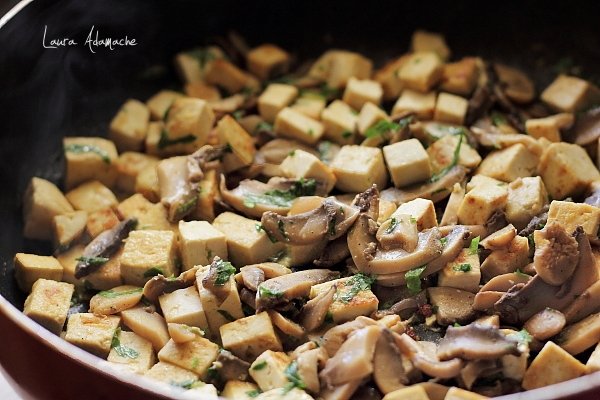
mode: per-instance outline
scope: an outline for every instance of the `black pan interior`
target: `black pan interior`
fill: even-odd
[[[60,139],[66,135],[105,135],[109,121],[123,101],[130,97],[144,100],[162,87],[180,88],[171,66],[172,55],[180,50],[207,43],[231,29],[238,30],[252,46],[269,40],[296,53],[300,59],[316,56],[325,49],[335,47],[360,51],[373,58],[378,65],[407,50],[412,32],[419,27],[444,33],[455,57],[476,55],[518,66],[533,74],[539,87],[543,88],[561,68],[600,82],[600,26],[597,19],[600,9],[599,2],[553,2],[541,1],[519,2],[421,1],[295,1],[236,1],[78,0],[40,1],[28,5],[0,30],[0,293],[15,305],[21,307],[24,297],[16,287],[13,276],[12,257],[18,251],[50,254],[49,244],[22,239],[20,199],[29,179],[36,175],[60,183],[62,168]],[[98,29],[101,37],[135,37],[139,45],[115,50],[95,49],[95,55],[83,44],[92,26]],[[45,25],[48,39],[67,37],[75,39],[80,45],[56,49],[43,49],[42,42]]]

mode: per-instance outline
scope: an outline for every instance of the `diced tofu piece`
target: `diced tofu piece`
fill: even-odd
[[[60,215],[68,212],[72,212],[73,208],[61,191],[52,182],[33,176],[24,195],[23,213],[25,225],[24,230],[24,236],[29,239],[50,240],[53,238],[53,220],[56,215]]]
[[[473,225],[481,225],[486,223],[489,218],[495,211],[504,209],[508,198],[508,191],[506,185],[481,185],[474,188],[467,192],[458,210],[458,219],[460,224]]]
[[[226,382],[226,383],[221,394],[225,399],[230,400],[251,400],[256,396],[250,396],[253,394],[259,392],[257,385],[253,383],[236,380],[230,380]]]
[[[225,260],[228,260],[227,244],[225,235],[220,231],[216,229],[209,223],[205,221],[179,221],[179,244],[184,270],[188,270],[197,265],[207,265],[211,263],[215,255]]]
[[[143,373],[149,370],[156,362],[156,357],[153,350],[151,342],[132,332],[121,331],[118,336],[119,344],[111,349],[107,359],[110,362],[118,364],[135,373]]]
[[[577,196],[583,193],[591,182],[600,180],[600,174],[585,150],[578,145],[562,142],[552,144],[545,150],[540,159],[538,168],[539,174],[542,178],[548,192],[553,199],[563,199],[570,196]]]
[[[462,125],[466,116],[468,105],[468,101],[462,97],[447,93],[439,93],[436,104],[434,114],[434,120],[444,122]]]
[[[439,274],[438,279],[438,286],[451,287],[474,293],[479,292],[479,285],[481,277],[479,258],[478,253],[471,254],[470,249],[463,249],[455,259],[447,264]]]
[[[479,70],[476,58],[470,57],[465,57],[459,61],[452,63],[444,64],[440,88],[445,91],[456,94],[466,96],[470,95],[475,87],[479,76]]]
[[[146,101],[146,105],[150,112],[150,116],[152,120],[163,120],[167,111],[171,106],[174,101],[178,98],[183,97],[183,94],[175,91],[169,90],[161,90]]]
[[[187,83],[204,81],[208,68],[213,65],[214,60],[221,59],[225,56],[222,50],[216,46],[209,46],[205,48],[197,48],[189,51],[178,53],[175,57],[175,66],[183,81]]]
[[[63,267],[63,273],[62,280],[73,284],[78,287],[85,288],[90,288],[98,290],[107,290],[122,284],[119,259],[122,249],[115,254],[98,270],[89,274],[84,278],[80,279],[76,279],[74,275],[76,266],[78,262],[77,258],[81,257],[84,249],[84,245],[76,245],[57,255],[57,258]]]
[[[444,400],[484,400],[489,399],[488,397],[463,389],[455,387],[451,387],[444,398]]]
[[[136,180],[139,173],[145,169],[155,167],[158,162],[157,158],[143,153],[133,152],[125,152],[120,155],[115,165],[118,172],[118,176],[116,184],[117,188],[127,193],[133,193],[135,190]]]
[[[136,179],[134,191],[143,195],[145,198],[154,203],[160,202],[160,189],[158,180],[158,176],[155,164],[154,166],[149,166],[140,171],[137,176]]]
[[[353,320],[359,316],[367,316],[378,310],[379,300],[370,289],[365,290],[361,290],[352,296],[354,288],[353,281],[349,278],[336,279],[337,289],[333,303],[329,306],[329,311],[334,322],[341,323]]]
[[[61,281],[63,276],[63,267],[57,259],[51,256],[42,256],[24,253],[17,253],[14,258],[15,272],[15,277],[21,290],[28,293],[30,292],[33,285],[37,280],[42,278],[48,280]]]
[[[596,86],[585,80],[572,76],[560,75],[541,93],[541,100],[551,108],[559,112],[573,112],[580,111],[600,101],[600,91]]]
[[[292,178],[312,178],[323,185],[324,191],[328,193],[333,189],[337,178],[330,168],[315,156],[312,154],[300,149],[297,149],[290,153],[283,161],[280,166],[282,172],[284,176]]]
[[[528,119],[525,124],[526,132],[530,135],[536,138],[540,138],[543,137],[547,139],[551,142],[561,142],[561,131],[570,128],[574,122],[574,115],[571,113],[562,113],[543,118]]]
[[[85,230],[88,217],[88,213],[84,211],[74,211],[54,216],[53,219],[54,244],[58,247],[64,247],[81,237]]]
[[[314,144],[320,140],[324,132],[323,124],[289,107],[286,107],[278,113],[275,120],[274,129],[275,132],[283,137],[294,139],[307,144]]]
[[[534,153],[530,151],[522,144],[518,143],[504,149],[495,151],[491,153],[482,161],[476,173],[484,175],[506,182],[511,182],[518,178],[531,176],[535,173],[538,162],[538,158]]]
[[[489,234],[478,244],[487,250],[498,250],[503,249],[509,246],[511,242],[517,235],[517,231],[515,227],[511,224],[510,224],[496,231]]]
[[[439,286],[441,287],[431,287],[426,290],[431,304],[435,312],[437,322],[441,325],[448,325],[456,323],[463,324],[472,321],[475,317],[476,313],[473,308],[474,294],[469,292],[458,289]]]
[[[148,154],[155,156],[166,157],[192,153],[200,147],[191,135],[187,135],[180,139],[174,141],[170,139],[169,135],[165,127],[165,123],[162,121],[157,121],[149,124],[145,145],[145,149]]]
[[[399,78],[403,85],[407,88],[425,93],[432,89],[439,81],[442,76],[442,62],[437,54],[433,52],[414,52],[402,67],[399,72]]]
[[[298,95],[298,90],[295,86],[284,84],[273,83],[268,85],[258,99],[258,108],[260,115],[266,122],[273,123],[278,113],[284,108],[290,105]]]
[[[179,386],[188,385],[198,380],[198,375],[188,370],[166,362],[159,362],[153,365],[144,375],[146,377],[175,386]]]
[[[443,35],[436,33],[420,30],[416,30],[412,36],[411,47],[413,52],[433,52],[438,55],[441,60],[444,61],[448,60],[451,54]]]
[[[585,365],[584,365],[552,341],[548,341],[530,365],[525,374],[522,384],[523,388],[529,390],[573,379],[586,374],[587,372]]]
[[[343,96],[342,100],[356,110],[360,110],[366,102],[370,102],[377,105],[381,103],[383,95],[383,90],[379,82],[367,79],[362,80],[351,77],[348,81]]]
[[[93,296],[90,300],[90,312],[91,312],[97,315],[111,315],[136,306],[141,301],[143,288],[127,285],[122,286],[118,286],[106,291],[102,291]]]
[[[379,204],[379,215],[378,220],[377,222],[381,224],[384,221],[391,217],[391,215],[396,211],[397,207],[395,203],[384,199],[380,199]]]
[[[266,312],[261,313],[240,319],[221,326],[220,331],[223,347],[229,350],[242,359],[251,360],[257,357],[266,350],[282,351],[282,343],[275,332],[270,318]]]
[[[456,135],[446,135],[437,140],[427,148],[427,153],[431,162],[432,168],[433,171],[438,172],[449,166],[454,161],[454,154],[458,146],[460,138]],[[480,163],[482,159],[476,150],[474,150],[468,143],[464,136],[460,144],[459,156],[457,164],[472,169],[476,168]]]
[[[230,62],[224,59],[215,60],[207,67],[205,79],[207,83],[221,87],[228,91],[229,93],[234,94],[246,89],[256,89],[260,86],[258,80],[251,75],[242,70]]]
[[[348,81],[351,77],[355,77],[359,79],[366,79],[370,77],[372,69],[372,61],[357,53],[340,50],[331,50],[326,52],[314,63],[309,72],[309,76],[326,81],[328,86],[332,88],[337,89],[345,86]]]
[[[220,400],[221,398],[218,393],[217,388],[212,384],[207,384],[198,380],[186,393],[186,396],[194,396],[192,398],[196,398],[206,400]]]
[[[600,222],[600,209],[594,206],[588,204],[554,200],[550,204],[547,223],[556,222],[562,225],[568,233],[574,232],[577,226],[581,226],[586,234],[592,238],[596,238]]]
[[[586,364],[586,366],[589,372],[595,372],[600,370],[600,342],[596,347],[592,354],[590,356]]]
[[[111,190],[98,181],[91,181],[80,185],[66,193],[66,197],[75,209],[90,212],[101,210],[107,208],[113,208],[117,206],[118,202],[116,197]]]
[[[228,114],[217,123],[217,133],[220,144],[227,144],[231,149],[231,153],[227,153],[223,158],[223,164],[225,172],[229,172],[252,164],[256,151],[253,139],[237,121]]]
[[[548,201],[548,195],[544,183],[540,177],[531,177],[519,178],[509,184],[508,198],[505,210],[506,219],[515,226],[519,230],[523,229],[531,219],[535,215],[539,214]]]
[[[373,79],[381,84],[383,91],[383,99],[387,101],[392,100],[397,98],[404,87],[399,78],[399,72],[406,61],[410,59],[410,54],[405,54],[387,63],[374,73]]]
[[[163,348],[170,338],[165,320],[160,314],[151,311],[141,306],[121,311],[121,316],[124,324],[138,335],[148,340],[152,343],[153,349],[157,352]]]
[[[93,238],[94,238],[104,231],[110,229],[119,223],[118,217],[114,211],[110,208],[106,208],[101,210],[95,211],[90,213],[87,219],[87,223],[86,225],[88,234]]]
[[[160,361],[170,363],[193,372],[201,377],[205,376],[208,369],[216,359],[219,351],[218,345],[204,338],[196,336],[194,340],[183,343],[175,343],[171,338],[167,343],[158,353],[158,357]]]
[[[260,394],[255,398],[258,400],[313,400],[315,399],[303,390],[295,387],[288,391],[280,389],[274,389],[264,392]]]
[[[405,140],[389,145],[383,147],[383,153],[393,182],[396,187],[403,187],[415,183],[425,181],[431,177],[431,167],[428,154],[418,139],[413,138]],[[384,186],[379,186],[382,190]]]
[[[284,50],[273,44],[263,44],[250,50],[246,55],[247,66],[249,71],[260,79],[265,81],[271,77],[283,74],[288,71],[290,63],[290,55]]]
[[[170,145],[173,141],[184,142],[188,144],[191,148],[199,148],[207,142],[208,135],[213,126],[215,120],[215,116],[209,104],[204,100],[200,99],[183,97],[175,100],[169,109],[165,124],[165,128],[161,132],[161,137],[158,143],[158,148],[161,149]]]
[[[74,290],[74,285],[67,283],[44,279],[37,280],[33,285],[31,292],[25,301],[23,313],[53,333],[58,335],[62,330],[71,304],[71,300]]]
[[[139,230],[135,230],[130,233],[127,239],[120,259],[122,276],[125,283],[137,286],[143,286],[152,276],[149,271],[157,269],[161,271],[162,275],[168,277],[173,276],[178,274],[176,265],[177,251],[177,246],[175,234],[171,231]]]
[[[411,386],[398,389],[387,394],[383,398],[383,400],[403,400],[407,399],[416,400],[430,400],[425,389],[421,386]]]
[[[142,150],[147,130],[150,117],[150,112],[147,106],[143,103],[137,100],[129,99],[123,105],[112,120],[109,127],[109,139],[114,142],[119,152],[128,151],[137,151]]]
[[[291,108],[313,119],[317,120],[321,119],[321,115],[326,106],[326,102],[324,98],[318,95],[314,95],[304,94],[295,101]]]
[[[212,85],[209,85],[203,82],[190,82],[185,85],[184,89],[187,96],[191,97],[205,100],[211,102],[215,102],[221,100],[221,95],[217,87]]]
[[[204,311],[198,291],[195,286],[183,289],[179,289],[159,297],[159,302],[165,319],[167,323],[175,323],[184,324],[190,326],[194,326],[206,330],[208,326]]]
[[[282,243],[272,243],[264,231],[258,231],[256,228],[257,221],[249,219],[237,214],[229,212],[226,212],[219,215],[213,222],[213,227],[222,232],[226,236],[229,259],[235,266],[241,266],[263,262],[284,248]]]
[[[404,215],[411,215],[411,222],[414,218],[414,224],[415,222],[419,231],[438,226],[434,204],[430,199],[418,198],[402,204],[401,204],[392,215],[392,217],[398,217]]]
[[[267,391],[272,389],[281,388],[288,384],[289,382],[285,373],[285,370],[293,360],[287,355],[288,354],[278,351],[267,350],[260,354],[252,364],[249,370],[249,374],[263,391]]]
[[[199,196],[196,208],[191,214],[191,218],[205,220],[209,222],[213,221],[217,213],[215,202],[220,199],[220,193],[219,188],[218,175],[216,170],[209,170],[205,172],[204,177],[199,183]]]
[[[388,178],[383,156],[381,149],[377,148],[354,145],[347,145],[342,147],[330,165],[337,179],[336,187],[344,192],[356,193],[364,191],[376,184],[378,188],[385,188]]]
[[[355,135],[358,118],[355,111],[347,104],[339,100],[334,100],[328,107],[323,110],[321,117],[325,132],[325,137],[337,143],[344,144],[352,143]]]
[[[112,340],[121,318],[117,316],[108,316],[102,315],[100,316],[89,313],[78,313],[70,315],[67,325],[65,340],[89,352],[102,358],[106,358],[110,352]]]
[[[117,150],[113,142],[103,138],[91,137],[65,137],[63,141],[66,163],[65,188],[68,190],[80,184],[89,180],[97,180],[110,188],[115,182],[117,177],[117,172],[113,164],[118,158]]]
[[[388,120],[388,116],[386,112],[371,102],[366,102],[363,106],[358,116],[357,124],[358,132],[364,136],[367,130],[378,122],[382,120]]]
[[[477,187],[492,186],[507,187],[506,183],[490,177],[479,174],[475,174],[466,185],[466,190],[467,192]]]
[[[483,278],[487,281],[496,276],[503,274],[514,272],[518,269],[524,268],[529,262],[529,242],[527,237],[521,236],[515,236],[507,248],[498,250],[493,250],[490,254],[484,261],[481,266],[481,271]]]
[[[173,229],[167,218],[167,212],[165,208],[162,204],[154,204],[149,201],[141,194],[134,194],[119,204],[117,208],[118,213],[122,219],[132,218],[136,218],[138,221],[137,229],[144,230],[148,229],[157,230],[164,230]]]
[[[433,116],[436,103],[436,92],[422,93],[408,89],[405,89],[400,96],[394,105],[392,111],[392,116],[404,112],[414,112],[418,118],[425,120],[430,120]]]

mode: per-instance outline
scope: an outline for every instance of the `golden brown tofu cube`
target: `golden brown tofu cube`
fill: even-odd
[[[483,175],[506,182],[511,182],[519,178],[531,176],[535,173],[538,163],[538,156],[529,150],[522,144],[518,143],[504,149],[495,151],[491,153],[482,161],[477,170],[477,173]]]
[[[175,100],[169,110],[165,123],[165,128],[161,132],[161,136],[158,145],[159,150],[170,146],[174,143],[185,143],[190,147],[199,148],[207,142],[208,135],[213,126],[215,119],[214,114],[209,104],[205,100],[193,98],[187,98],[183,97]]]
[[[284,176],[297,179],[304,178],[308,179],[312,178],[316,180],[319,184],[323,185],[324,191],[328,193],[332,190],[337,179],[331,169],[314,155],[300,149],[297,149],[289,154],[283,161],[280,166],[282,172]]]
[[[235,119],[227,115],[217,123],[217,134],[221,144],[228,144],[232,152],[227,154],[223,158],[223,166],[225,171],[229,172],[251,164],[253,162],[256,151],[253,139]]]
[[[498,275],[514,272],[518,269],[522,269],[529,261],[529,242],[527,237],[519,236],[515,236],[507,247],[503,249],[493,250],[481,265],[481,271],[482,275],[486,281]]]
[[[460,139],[457,135],[444,135],[428,147],[427,150],[431,163],[433,172],[437,173],[449,166],[454,160],[454,154],[458,146]],[[464,137],[463,137],[461,142],[457,164],[470,169],[476,168],[481,162],[481,158],[478,152],[469,145]]]
[[[504,209],[508,196],[508,191],[505,186],[491,185],[481,185],[474,188],[466,194],[458,210],[458,219],[460,224],[474,225],[485,224],[489,218],[495,211]]]
[[[190,326],[194,326],[206,330],[208,326],[204,311],[198,291],[195,286],[183,289],[179,289],[163,295],[159,297],[159,303],[164,316],[167,323],[175,323],[184,324]]]
[[[554,110],[560,112],[573,112],[580,111],[596,103],[600,102],[600,91],[596,86],[585,80],[572,76],[560,75],[541,93],[541,100]]]
[[[314,63],[309,72],[309,76],[325,81],[329,87],[337,89],[344,87],[351,77],[355,77],[359,79],[366,79],[370,77],[372,69],[372,61],[357,53],[339,50],[330,50],[325,53]]]
[[[20,288],[25,292],[30,292],[33,284],[39,279],[42,278],[50,280],[60,281],[63,276],[63,267],[57,259],[51,256],[42,256],[31,254],[21,253],[17,253],[14,258],[15,272],[15,277]]]
[[[149,201],[141,194],[135,194],[120,203],[117,208],[117,211],[121,219],[136,218],[138,221],[137,229],[144,230],[148,229],[155,230],[167,230],[172,229],[172,226],[167,219],[167,212],[165,208],[162,204],[154,204]]]
[[[568,233],[574,232],[577,227],[581,226],[586,234],[592,238],[596,238],[600,222],[600,208],[587,204],[555,200],[550,203],[548,214],[547,224],[554,222],[560,223]]]
[[[433,117],[436,101],[436,92],[422,93],[408,89],[404,89],[402,93],[393,107],[392,112],[392,116],[404,112],[414,112],[418,118],[425,120],[431,119]]]
[[[152,270],[159,270],[163,276],[169,277],[178,274],[176,256],[177,247],[175,234],[171,231],[137,230],[130,233],[127,239],[120,259],[122,276],[125,283],[137,286],[143,286],[152,276],[149,271]]]
[[[150,112],[145,104],[137,100],[129,99],[119,110],[111,122],[109,128],[109,137],[115,144],[120,152],[127,151],[137,151],[142,150],[146,134],[150,117]]]
[[[215,102],[221,100],[221,95],[217,87],[212,85],[208,85],[202,82],[191,82],[186,84],[184,88],[187,96],[191,97],[205,100],[211,102]]]
[[[316,95],[312,96],[308,94],[305,94],[296,99],[296,100],[291,107],[292,109],[301,113],[313,119],[318,120],[321,118],[321,115],[326,106],[326,102],[324,98],[320,96]]]
[[[54,216],[53,220],[54,244],[58,247],[64,247],[81,237],[81,236],[85,231],[88,218],[88,213],[84,211],[74,211]]]
[[[76,266],[78,262],[77,258],[83,255],[84,245],[75,245],[68,249],[68,250],[57,255],[57,258],[63,267],[63,273],[62,280],[71,283],[80,288],[90,288],[98,290],[107,290],[118,286],[122,283],[121,276],[119,259],[122,249],[116,253],[98,270],[89,274],[84,278],[80,279],[76,279],[74,275]]]
[[[91,181],[80,185],[66,193],[66,197],[75,209],[90,212],[101,210],[107,208],[114,208],[117,206],[118,202],[113,192],[99,181]]]
[[[72,188],[88,180],[97,180],[110,188],[115,182],[117,177],[117,172],[113,165],[118,157],[117,150],[113,142],[103,138],[91,137],[65,137],[63,143],[65,152],[66,166],[65,186],[67,190]]]
[[[25,238],[44,240],[51,240],[53,237],[53,220],[55,216],[74,211],[71,205],[59,189],[53,183],[33,176],[24,195],[23,207],[24,233]]]
[[[106,358],[110,352],[112,340],[119,324],[121,318],[117,316],[99,316],[88,313],[78,313],[70,315],[67,325],[65,340],[101,358]]]
[[[130,194],[134,193],[137,177],[138,174],[142,171],[149,168],[155,167],[158,162],[157,158],[146,154],[134,152],[125,152],[120,155],[116,163],[116,167],[118,175],[116,186],[120,190]]]
[[[438,83],[442,76],[442,62],[439,56],[433,52],[417,52],[412,54],[410,58],[402,67],[399,72],[399,76],[400,80],[405,87],[414,90],[425,93],[432,89]]]
[[[71,300],[74,290],[74,285],[67,283],[44,279],[39,279],[33,284],[32,291],[25,301],[23,313],[53,333],[58,335],[62,330],[71,304]]]
[[[167,111],[171,106],[175,99],[182,97],[184,95],[176,91],[168,90],[162,90],[146,100],[146,105],[150,111],[150,115],[152,120],[163,120]]]
[[[298,95],[298,90],[295,86],[284,84],[273,83],[268,85],[258,99],[258,109],[261,116],[264,120],[270,123],[274,122],[277,115],[282,109],[290,105]]]
[[[110,229],[119,223],[118,217],[114,211],[110,208],[106,208],[101,210],[95,211],[90,213],[87,219],[87,231],[92,238],[94,238],[106,230]]]
[[[579,377],[587,373],[586,367],[580,362],[552,341],[548,341],[530,365],[526,372],[522,382],[523,388],[529,390],[550,385]]]
[[[519,178],[509,184],[509,190],[507,203],[505,209],[507,220],[515,226],[519,230],[523,229],[532,218],[540,213],[542,209],[548,202],[548,195],[544,183],[540,177],[533,177]]]
[[[437,222],[435,208],[433,202],[428,199],[418,198],[399,205],[395,212],[391,216],[401,218],[402,215],[410,215],[411,218],[417,226],[417,230],[420,231],[438,226]]]
[[[325,129],[325,137],[339,144],[348,144],[353,142],[356,130],[357,119],[356,112],[347,104],[339,100],[334,100],[331,104],[324,109],[321,116],[323,125]]]
[[[208,67],[206,72],[205,79],[207,83],[218,86],[223,88],[232,94],[238,93],[244,89],[256,89],[260,86],[258,80],[251,75],[240,69],[230,62],[224,59],[216,59]]]
[[[459,61],[452,63],[444,64],[440,88],[445,91],[456,94],[466,96],[470,95],[475,87],[479,76],[479,70],[476,58],[470,57],[465,57]]]
[[[278,351],[282,351],[282,345],[280,340],[275,332],[270,318],[266,312],[261,313],[233,321],[220,327],[220,332],[223,344],[223,347],[231,351],[239,357],[248,360],[253,360],[266,350]]]
[[[463,124],[468,108],[468,101],[462,97],[447,93],[439,93],[434,113],[434,120],[444,122],[461,125]]]
[[[404,87],[399,78],[399,72],[406,61],[410,59],[410,54],[405,54],[387,63],[374,73],[373,79],[381,84],[383,91],[383,99],[387,101],[392,100],[397,98]]]
[[[286,51],[275,45],[271,44],[264,44],[250,50],[246,55],[247,66],[249,71],[263,81],[275,76],[284,74],[288,71],[290,62],[290,56]]]
[[[227,243],[225,235],[220,231],[215,228],[207,221],[179,221],[179,244],[184,270],[188,270],[197,265],[209,265],[215,256],[217,256],[224,260],[228,260]]]
[[[477,252],[473,252],[469,249],[462,249],[458,256],[452,261],[447,264],[440,272],[438,278],[438,286],[452,287],[473,293],[479,292],[479,285],[481,278],[480,264]]]
[[[158,180],[158,176],[156,166],[150,166],[140,171],[136,178],[135,187],[135,192],[143,195],[147,199],[151,202],[156,203],[160,201],[160,189]]]
[[[152,368],[144,374],[144,376],[171,385],[179,386],[188,385],[197,381],[199,376],[191,371],[166,362],[159,361],[159,362],[152,366]]]
[[[374,104],[367,101],[362,107],[358,116],[357,124],[358,132],[364,136],[369,128],[373,126],[378,122],[382,120],[389,120],[388,116],[386,112]]]
[[[201,377],[205,376],[208,369],[216,359],[219,351],[219,346],[206,339],[199,337],[195,337],[194,340],[183,343],[175,343],[172,339],[158,352],[158,357],[160,361],[170,363],[193,372]]]
[[[354,145],[343,146],[330,165],[337,179],[336,187],[344,192],[356,193],[364,191],[376,184],[378,188],[384,188],[388,181],[388,177],[381,149]]]
[[[526,132],[530,135],[536,138],[545,138],[551,142],[561,142],[561,131],[570,128],[574,121],[574,115],[571,113],[562,113],[543,118],[528,119],[525,124]]]
[[[129,328],[138,335],[150,341],[153,347],[156,352],[160,351],[166,344],[170,338],[166,323],[164,319],[160,314],[142,306],[138,306],[133,308],[128,309],[121,312],[121,315],[124,325]]]
[[[433,52],[438,55],[441,60],[446,61],[450,56],[450,50],[447,45],[444,36],[440,34],[417,29],[412,36],[411,47],[413,52]]]
[[[175,66],[181,78],[185,83],[202,82],[205,80],[207,71],[212,65],[215,60],[221,59],[225,56],[222,50],[216,46],[209,46],[204,48],[197,48],[187,51],[179,53],[175,56]]]

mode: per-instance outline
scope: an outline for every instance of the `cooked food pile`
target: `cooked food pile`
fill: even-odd
[[[600,90],[590,82],[576,76],[560,75],[539,93],[530,77],[515,67],[472,57],[453,60],[443,36],[418,30],[413,36],[411,50],[375,70],[371,59],[351,51],[329,50],[314,61],[299,64],[290,53],[270,43],[251,48],[236,34],[214,46],[178,53],[175,60],[185,91],[162,90],[146,101],[126,100],[111,122],[108,137],[64,137],[64,193],[48,180],[33,178],[24,197],[25,237],[54,242],[53,256],[19,253],[15,257],[16,280],[28,295],[23,313],[69,342],[107,360],[109,364],[188,391],[191,398],[262,399],[420,399],[477,399],[544,387],[600,370],[600,174],[596,166],[600,125]]]

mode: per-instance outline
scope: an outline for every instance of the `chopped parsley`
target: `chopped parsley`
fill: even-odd
[[[331,147],[331,142],[327,141],[323,141],[318,144],[317,149],[319,153],[319,159],[325,162],[329,162],[332,160]]]
[[[198,196],[193,196],[192,198],[184,202],[177,207],[177,214],[181,216],[183,216],[189,213],[192,209],[196,207],[198,200]]]
[[[324,322],[327,323],[332,323],[334,322],[333,315],[331,312],[332,311],[327,311],[326,315],[325,316]]]
[[[83,256],[76,258],[77,259],[75,260],[83,263],[87,266],[97,267],[102,265],[109,261],[109,258],[105,257],[92,257]]]
[[[406,283],[408,289],[411,294],[415,294],[421,291],[421,275],[425,269],[427,265],[423,265],[423,266],[410,270],[405,273],[405,277]]]
[[[459,272],[470,272],[472,268],[470,264],[466,263],[464,263],[453,267],[453,270]]]
[[[314,130],[311,128],[310,128],[307,133],[309,134],[307,135],[314,136]]]
[[[384,233],[386,234],[390,234],[395,230],[398,225],[400,221],[397,218],[393,217],[392,217],[390,221],[390,222],[389,226],[385,229]]]
[[[185,54],[197,60],[199,64],[201,69],[205,69],[204,68],[208,62],[213,60],[217,58],[213,51],[208,48],[201,48],[189,51]]]
[[[528,277],[528,278],[532,276],[523,272],[519,269],[518,268],[515,272],[515,274],[519,275],[523,277]]]
[[[444,246],[446,246],[448,239],[447,237],[444,237],[440,239],[441,244]]]
[[[98,295],[107,298],[115,298],[121,296],[139,293],[142,293],[143,289],[141,288],[135,288],[135,289],[120,291],[115,291],[111,289],[109,290],[99,292]]]
[[[147,278],[152,277],[159,275],[163,275],[164,277],[164,272],[161,268],[157,267],[152,267],[144,272],[143,277]]]
[[[259,123],[258,123],[254,129],[254,133],[265,132],[273,132],[273,125],[267,122],[263,121]]]
[[[159,141],[157,145],[159,149],[163,149],[169,146],[180,144],[184,144],[194,142],[196,139],[196,135],[190,134],[173,139],[170,139],[166,130],[164,128],[161,132]]]
[[[365,135],[367,138],[382,137],[391,132],[397,132],[409,125],[413,120],[413,116],[409,116],[399,120],[397,123],[392,121],[385,120],[381,120],[366,130]]]
[[[323,84],[320,88],[320,90],[319,94],[327,99],[340,97],[341,91],[342,90],[338,89],[329,87],[327,84]]]
[[[258,389],[255,389],[245,392],[248,397],[253,398],[258,397],[262,392]]]
[[[294,360],[287,366],[284,372],[289,382],[284,388],[284,393],[288,392],[295,388],[304,389],[306,388],[306,385],[301,378],[298,373],[298,366],[296,361]]]
[[[506,125],[507,123],[507,121],[504,115],[500,114],[501,113],[493,112],[490,117],[493,125],[497,127],[502,125]]]
[[[371,289],[371,285],[375,282],[376,278],[362,273],[358,273],[353,276],[346,282],[345,286],[346,288],[350,287],[350,289],[342,293],[338,292],[336,293],[335,300],[338,300],[344,303],[349,303],[359,292],[369,290]]]
[[[217,309],[217,312],[227,320],[230,322],[232,322],[236,320],[236,318],[231,315],[228,311],[220,309]]]
[[[240,119],[244,117],[245,111],[243,110],[237,110],[232,113],[233,118],[239,121]]]
[[[341,135],[343,138],[347,139],[351,137],[352,136],[352,132],[348,131],[344,131]]]
[[[267,191],[262,194],[250,194],[245,196],[243,204],[249,208],[254,208],[258,204],[272,205],[282,207],[290,207],[293,200],[299,197],[306,196],[313,196],[316,192],[316,180],[311,178],[307,179],[302,178],[293,182],[292,181],[290,188],[286,190],[275,189]]]
[[[283,296],[283,292],[274,292],[262,285],[260,285],[259,288],[258,293],[259,291],[259,297],[274,298],[278,298]]]
[[[172,381],[169,383],[173,386],[180,387],[184,389],[188,389],[188,390],[199,386],[203,386],[204,382],[194,379],[191,379],[187,380],[178,382]]]
[[[450,164],[431,176],[433,177],[429,178],[429,182],[433,183],[439,181],[443,177],[453,168],[458,164],[460,156],[460,152],[464,136],[464,132],[461,130],[459,134],[459,138],[458,143],[455,149],[453,154],[453,158]]]
[[[294,155],[295,157],[295,150],[293,150],[289,152],[288,155],[289,156],[293,157]]]
[[[99,147],[98,146],[81,144],[69,144],[64,147],[65,152],[70,152],[75,154],[94,153],[98,155],[106,164],[110,164],[111,160],[107,152]]]
[[[194,369],[198,368],[200,361],[198,357],[194,357],[192,360],[191,368]]]
[[[121,357],[126,358],[135,359],[139,357],[139,352],[132,348],[128,346],[122,345],[120,342],[120,337],[121,329],[118,327],[113,336],[111,343],[111,348],[114,349],[117,354]]]
[[[477,255],[478,253],[478,249],[480,240],[480,236],[477,236],[471,240],[469,247],[469,254],[472,255]]]
[[[277,238],[274,237],[271,233],[264,229],[264,228],[261,223],[256,223],[255,226],[256,231],[259,232],[264,231],[267,236],[272,243],[276,243],[277,242]]]
[[[236,272],[236,268],[228,261],[218,260],[216,263],[216,272],[217,276],[215,280],[215,285],[222,286],[226,284],[229,280],[231,275],[232,275]]]
[[[411,216],[410,219],[410,221],[412,224],[416,224],[417,222],[416,218],[415,218]]]
[[[510,336],[515,338],[518,342],[524,344],[528,344],[532,342],[533,338],[526,329],[525,329],[520,330],[520,331],[510,335]]]
[[[267,365],[267,363],[266,361],[262,361],[260,362],[255,364],[251,369],[256,371],[264,369]]]

